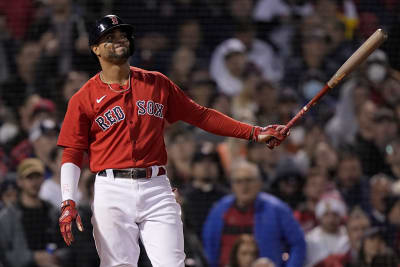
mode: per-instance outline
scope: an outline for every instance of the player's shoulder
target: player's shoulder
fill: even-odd
[[[132,66],[130,68],[132,72],[134,77],[139,80],[142,80],[148,82],[164,80],[165,81],[170,82],[170,79],[165,75],[160,72],[147,70],[140,68]]]

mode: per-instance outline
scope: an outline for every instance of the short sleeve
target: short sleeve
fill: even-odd
[[[70,100],[68,106],[66,114],[64,119],[58,139],[58,145],[64,147],[68,147],[87,150],[89,146],[89,142],[90,122],[88,115],[83,104],[75,94]]]

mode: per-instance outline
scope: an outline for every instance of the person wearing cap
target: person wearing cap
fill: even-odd
[[[52,208],[51,204],[39,198],[39,191],[44,178],[45,168],[43,163],[38,158],[27,158],[18,165],[17,172],[17,183],[19,190],[18,200],[16,204],[7,207],[0,212],[0,250],[4,252],[9,267],[30,266],[37,266],[41,267],[48,266],[58,267],[61,266],[59,259],[55,255],[46,251],[46,245],[53,243],[62,244],[61,238],[57,232],[57,210]]]
[[[317,204],[315,210],[316,217],[319,222],[319,226],[317,226],[306,235],[307,249],[307,255],[305,267],[312,267],[322,261],[329,256],[335,254],[343,254],[347,252],[349,248],[349,241],[345,226],[342,225],[342,222],[345,218],[347,214],[347,209],[345,203],[342,201],[338,192],[330,192],[324,195]]]
[[[259,170],[255,164],[244,160],[236,162],[232,166],[230,178],[231,188],[233,193],[224,197],[217,202],[210,211],[203,227],[203,245],[211,267],[225,266],[228,262],[230,252],[237,238],[242,234],[252,234],[259,245],[259,257],[267,257],[277,266],[298,267],[303,265],[306,253],[306,247],[304,238],[304,234],[299,224],[293,216],[292,211],[287,204],[275,197],[267,193],[261,192],[262,184],[262,179]],[[290,257],[285,263],[281,256],[285,252],[289,253]]]

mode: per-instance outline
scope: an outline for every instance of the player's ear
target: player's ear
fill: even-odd
[[[92,51],[95,55],[100,56],[100,50],[98,45],[92,45],[91,48]]]

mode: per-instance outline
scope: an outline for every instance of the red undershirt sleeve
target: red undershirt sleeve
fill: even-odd
[[[62,160],[61,165],[68,162],[73,163],[79,167],[80,169],[82,166],[83,158],[84,154],[84,150],[79,149],[75,148],[67,147],[63,149]]]
[[[240,122],[225,115],[213,109],[204,107],[196,103],[184,94],[185,93],[169,80],[167,81],[169,89],[168,110],[165,118],[171,123],[181,120],[196,126],[204,130],[217,135],[235,137],[249,140],[252,133],[253,126],[245,123]]]

